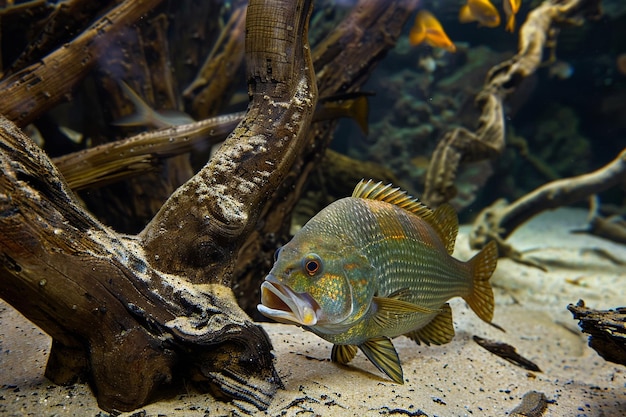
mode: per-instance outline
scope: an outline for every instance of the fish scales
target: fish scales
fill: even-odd
[[[377,230],[372,228],[359,234],[359,238],[354,238],[361,245],[377,271],[374,279],[378,280],[378,293],[382,296],[387,296],[404,288],[414,288],[409,300],[420,305],[436,308],[441,307],[441,300],[465,294],[471,290],[470,272],[465,264],[449,256],[439,237],[427,222],[391,204],[372,200],[350,199],[345,204],[363,206],[357,212],[362,213],[371,211],[369,224],[378,224]]]
[[[312,218],[277,254],[274,265],[261,287],[261,304],[257,307],[261,313],[278,321],[299,325],[334,344],[330,358],[342,364],[349,363],[359,348],[376,367],[396,382],[403,383],[402,367],[390,338],[405,334],[419,343],[447,344],[454,336],[452,312],[447,301],[456,296],[463,297],[480,318],[489,322],[493,315],[493,293],[488,281],[496,266],[497,252],[495,243],[491,242],[470,261],[462,262],[451,256],[458,227],[456,215],[451,207],[445,205],[433,211],[404,192],[390,185],[361,181],[351,196],[335,201]]]

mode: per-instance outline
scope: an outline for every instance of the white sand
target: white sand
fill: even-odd
[[[561,209],[537,217],[514,234],[509,240],[519,249],[540,248],[531,255],[549,268],[548,273],[504,259],[500,261],[493,279],[497,303],[494,321],[506,329],[506,334],[480,321],[461,300],[453,300],[452,305],[457,335],[449,345],[421,347],[403,336],[393,340],[402,361],[406,383],[402,385],[393,384],[359,353],[350,366],[342,367],[329,362],[330,344],[294,326],[275,324],[263,324],[273,342],[277,358],[276,367],[285,385],[285,390],[279,391],[269,410],[256,414],[278,416],[344,416],[416,415],[441,416],[504,416],[519,404],[522,396],[529,390],[542,391],[550,401],[545,416],[626,416],[626,367],[605,361],[587,346],[587,337],[578,331],[577,323],[566,309],[567,304],[583,299],[590,308],[607,309],[626,305],[626,268],[585,250],[602,247],[620,259],[626,259],[626,247],[587,235],[569,234],[570,230],[584,227],[586,214],[583,210]],[[4,303],[0,302],[0,416],[107,416],[99,409],[89,388],[82,384],[64,387],[55,386],[43,377],[50,339]],[[215,416],[242,413],[238,407],[217,401],[209,396],[191,392],[135,410],[136,416]],[[508,343],[516,347],[518,352],[538,365],[543,372],[529,372],[486,351],[472,340],[473,335]],[[460,235],[457,245],[458,257],[465,259],[470,256],[466,235]]]

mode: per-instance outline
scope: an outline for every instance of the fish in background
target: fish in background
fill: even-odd
[[[550,78],[556,78],[561,80],[565,80],[571,77],[574,73],[574,67],[570,63],[560,60],[556,60],[550,64],[548,68],[548,74]]]
[[[503,0],[502,6],[503,6],[504,13],[506,17],[506,25],[505,30],[510,32],[514,32],[515,28],[515,16],[518,12],[520,8],[522,0]]]
[[[113,125],[127,127],[153,127],[158,129],[168,127],[187,124],[195,122],[193,118],[184,112],[176,110],[163,110],[157,111],[150,107],[125,81],[120,81],[119,84],[126,97],[131,101],[135,109],[133,114],[119,118],[112,123]]]
[[[120,85],[125,95],[133,104],[135,111],[130,115],[122,117],[114,121],[112,125],[127,127],[151,127],[159,129],[173,126],[189,124],[197,121],[183,111],[171,110],[155,110],[151,107],[128,85],[124,81],[120,81]],[[361,92],[341,94],[320,98],[313,117],[313,121],[317,121],[345,117],[353,119],[364,134],[368,135],[368,126],[369,104],[367,97],[373,93]],[[240,112],[232,115],[243,118],[246,112]]]
[[[468,0],[466,4],[462,6],[459,12],[459,21],[462,23],[467,23],[475,21],[479,23],[480,26],[484,26],[492,28],[500,25],[500,17],[499,13],[493,4],[488,0]]]
[[[616,58],[616,67],[618,71],[622,76],[626,76],[626,53],[620,53]]]
[[[426,10],[422,10],[417,13],[414,25],[411,29],[409,36],[409,42],[413,47],[424,42],[434,47],[442,48],[450,52],[456,52],[456,47],[445,32],[442,26],[435,16]]]
[[[497,262],[497,247],[493,240],[468,262],[462,262],[452,256],[458,229],[457,213],[447,204],[432,210],[400,189],[363,179],[354,190],[352,196],[335,201],[321,211],[302,227],[289,242],[277,251],[274,265],[261,286],[261,304],[257,305],[260,313],[279,322],[301,326],[333,344],[331,356],[333,361],[343,364],[349,363],[360,349],[375,366],[397,383],[404,383],[402,366],[391,339],[404,334],[418,343],[443,344],[450,342],[454,335],[452,311],[447,301],[454,297],[462,297],[482,320],[491,323],[494,307],[493,292],[489,281]]]
[[[135,111],[130,115],[122,117],[114,121],[113,125],[125,127],[144,127],[160,129],[175,126],[197,123],[191,116],[181,111],[173,110],[155,110],[151,107],[128,85],[123,81],[118,82],[125,95],[133,104]],[[350,118],[356,122],[364,135],[368,134],[369,103],[367,98],[372,93],[354,92],[320,98],[313,116],[313,121],[327,120],[344,117]],[[245,116],[245,112],[239,112],[204,120],[204,128],[209,136],[215,131],[223,132],[225,128],[240,120]],[[211,146],[209,157],[212,157],[219,149],[223,141]]]

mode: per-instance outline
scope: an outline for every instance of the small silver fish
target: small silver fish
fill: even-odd
[[[168,127],[187,124],[195,122],[193,118],[184,112],[176,110],[165,110],[157,111],[153,109],[124,81],[120,81],[119,84],[127,98],[132,102],[135,108],[135,112],[131,115],[119,118],[112,123],[117,126],[133,127],[140,126],[154,127],[158,129]]]

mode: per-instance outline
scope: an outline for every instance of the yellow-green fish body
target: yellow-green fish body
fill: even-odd
[[[403,383],[401,364],[390,339],[404,334],[418,342],[441,344],[449,342],[454,335],[451,310],[446,301],[457,296],[463,297],[480,318],[488,322],[492,320],[494,303],[492,290],[488,281],[496,266],[497,252],[493,242],[486,246],[481,253],[468,262],[459,261],[451,256],[458,229],[456,214],[450,206],[443,206],[433,211],[397,188],[361,181],[351,196],[334,202],[311,219],[277,254],[276,262],[262,286],[262,299],[258,308],[261,313],[278,321],[300,325],[334,344],[332,360],[342,363],[350,362],[359,347],[375,365],[398,383]]]

